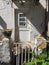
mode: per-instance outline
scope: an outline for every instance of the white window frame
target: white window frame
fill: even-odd
[[[20,14],[25,14],[23,13],[18,13],[18,26],[21,28],[25,28],[26,26],[26,20],[26,16],[22,17],[20,17]],[[25,21],[19,21],[20,18],[24,18],[25,20]],[[20,22],[24,22],[25,24],[25,25],[20,25]]]

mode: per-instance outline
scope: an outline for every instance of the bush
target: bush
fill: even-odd
[[[39,65],[43,65],[41,64],[45,61],[43,60],[35,59],[31,62],[29,62],[24,65],[37,65],[35,64]]]
[[[45,62],[43,63],[41,64],[43,65],[49,65],[49,62]]]
[[[24,65],[34,65],[36,64],[32,61],[33,62],[29,62]]]
[[[37,56],[39,57],[37,58],[42,59],[46,59],[47,55],[43,53]]]
[[[31,62],[26,63],[26,65],[49,65],[49,56],[47,59],[47,52],[43,53],[42,53],[39,55],[37,55],[33,52],[28,52],[33,55],[34,57],[34,60]],[[36,56],[34,56],[34,55],[35,55]]]

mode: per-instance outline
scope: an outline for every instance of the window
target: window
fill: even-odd
[[[24,13],[18,13],[18,23],[19,27],[26,27],[26,18]]]

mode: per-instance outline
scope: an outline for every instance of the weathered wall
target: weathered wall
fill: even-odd
[[[11,4],[10,1],[8,5],[6,2],[7,1],[0,0],[0,29],[12,29],[12,38],[14,38],[14,19],[13,16],[14,18],[13,12],[14,14],[13,10],[14,11],[12,7],[11,8]]]

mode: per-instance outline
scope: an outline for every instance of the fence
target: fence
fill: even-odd
[[[38,46],[34,47],[36,45],[32,45],[32,49],[31,46],[26,44],[27,43],[22,44],[24,43],[19,43],[17,44],[16,45],[16,65],[22,65],[26,63],[27,62],[32,61],[34,57],[32,53],[29,52],[33,52],[33,50],[37,52],[38,54],[42,53],[42,49],[40,50],[39,51],[40,47],[38,47],[38,52],[36,47]],[[40,45],[41,47],[41,44],[43,48],[46,48],[46,44],[45,41],[42,41]],[[39,40],[38,44],[40,42]],[[43,44],[43,42],[44,42],[44,43]],[[43,45],[44,45],[44,46],[43,47]]]
[[[17,43],[19,44],[16,44],[16,56],[15,54],[16,60],[16,65],[23,65],[27,62],[31,61],[32,59],[32,54],[29,53],[32,51],[32,50],[30,46],[25,44],[19,43],[21,44]]]

